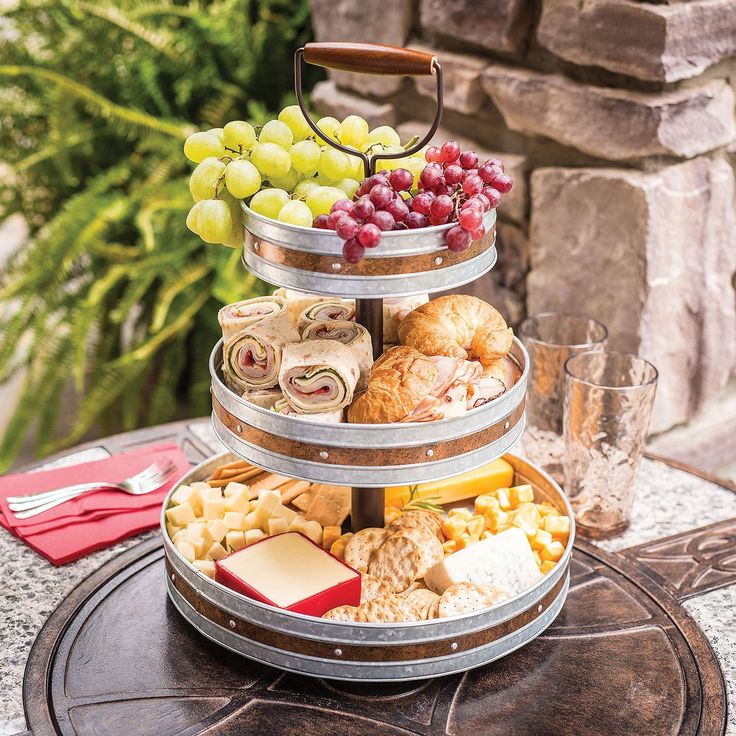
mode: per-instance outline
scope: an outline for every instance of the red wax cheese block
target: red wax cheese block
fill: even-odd
[[[287,532],[265,538],[216,562],[216,580],[227,587],[257,601],[295,612],[319,617],[327,611],[339,605],[358,605],[360,601],[361,577],[359,573],[298,532]]]

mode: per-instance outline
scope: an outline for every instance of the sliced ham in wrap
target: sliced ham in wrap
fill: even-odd
[[[306,414],[298,411],[289,403],[287,399],[282,399],[273,404],[272,411],[288,416],[299,417],[309,421],[332,423],[341,423],[344,421],[343,414],[343,409],[338,409],[334,411],[328,412]]]
[[[302,334],[302,340],[327,339],[336,340],[349,347],[353,352],[360,368],[360,376],[356,390],[363,390],[366,386],[373,360],[372,346],[370,333],[361,325],[350,321],[330,320],[326,321],[313,322],[307,326]]]
[[[331,412],[343,408],[352,402],[353,396],[360,374],[358,362],[350,348],[335,340],[311,340],[301,343],[288,345],[284,348],[278,380],[285,397],[294,408],[303,413],[318,413]]]
[[[225,341],[223,349],[223,371],[229,382],[236,382],[241,394],[245,391],[269,388],[277,386],[283,348],[290,343],[299,342],[301,337],[292,324],[286,312],[282,312],[279,316],[263,319],[237,333]]]
[[[280,297],[272,296],[264,296],[236,302],[220,309],[218,313],[218,320],[223,332],[223,338],[226,340],[237,332],[264,318],[276,316],[286,309],[286,301]]]
[[[343,321],[353,321],[355,317],[355,302],[333,298],[332,299],[313,304],[302,311],[299,316],[297,326],[300,333],[303,333],[307,326],[313,322],[330,321],[336,320]]]
[[[319,302],[330,301],[334,300],[334,297],[318,295],[285,288],[282,287],[275,290],[273,296],[284,299],[286,303],[288,312],[292,322],[296,326],[298,323],[299,315],[308,307]]]
[[[409,312],[428,302],[429,298],[427,294],[421,294],[408,297],[386,298],[383,301],[383,342],[388,345],[399,343],[398,325]]]
[[[264,409],[271,409],[279,400],[283,399],[283,394],[279,387],[273,387],[275,388],[260,389],[253,391],[246,391],[242,394],[242,398]]]

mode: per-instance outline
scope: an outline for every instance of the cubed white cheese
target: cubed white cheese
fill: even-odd
[[[213,540],[216,542],[220,542],[223,540],[229,529],[228,527],[222,519],[217,519],[208,522],[208,527]]]
[[[186,502],[168,509],[165,513],[166,519],[170,523],[180,527],[185,527],[190,523],[194,522],[196,518],[194,511],[190,503]]]

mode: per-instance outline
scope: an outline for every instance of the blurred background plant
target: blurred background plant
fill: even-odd
[[[0,221],[14,213],[23,213],[30,228],[29,242],[11,257],[0,277],[0,383],[23,371],[22,392],[0,443],[0,470],[8,467],[34,426],[37,456],[81,440],[95,426],[104,433],[167,421],[180,414],[201,415],[210,412],[208,354],[218,334],[216,312],[223,303],[264,293],[266,288],[239,265],[239,251],[206,245],[185,227],[185,216],[192,203],[187,181],[191,170],[180,151],[184,138],[194,130],[221,126],[230,119],[247,119],[256,124],[293,99],[292,52],[310,38],[308,0],[118,0],[111,2],[72,0],[25,0],[6,9],[0,40],[0,159],[11,166],[11,174],[0,181]],[[65,417],[65,431],[59,436],[61,401],[71,384],[78,397],[73,418]]]

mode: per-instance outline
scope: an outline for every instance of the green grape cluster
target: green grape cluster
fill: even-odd
[[[352,199],[364,178],[363,160],[333,148],[314,132],[296,104],[282,109],[276,119],[268,121],[258,130],[246,121],[231,121],[222,128],[194,133],[185,140],[184,154],[197,165],[190,178],[190,190],[195,203],[187,217],[187,226],[206,242],[238,247],[242,244],[241,200],[248,200],[249,208],[262,216],[296,226],[311,227],[315,217],[328,214],[333,204],[340,199]],[[356,115],[350,115],[341,122],[332,117],[322,117],[316,124],[328,137],[358,151],[375,154],[404,152],[398,133],[387,125],[371,130],[366,120]],[[378,169],[407,168],[414,176],[416,185],[425,162],[422,151],[412,156],[378,161]]]

